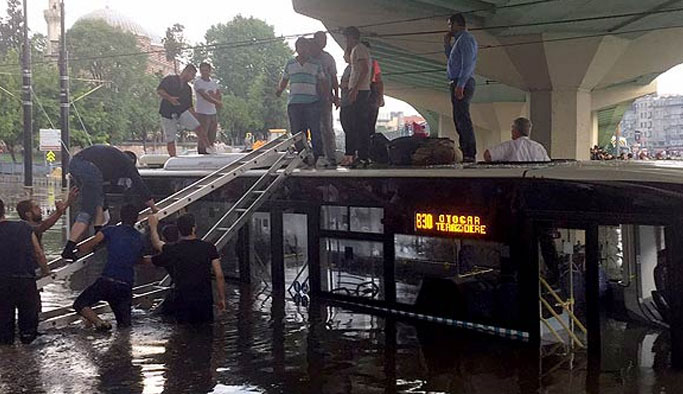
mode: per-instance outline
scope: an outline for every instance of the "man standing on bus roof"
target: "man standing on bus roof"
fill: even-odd
[[[160,105],[159,113],[161,117],[162,128],[167,147],[168,153],[172,157],[176,156],[176,135],[179,127],[196,132],[198,142],[198,154],[207,154],[206,148],[208,144],[208,139],[205,131],[194,115],[192,95],[192,90],[188,83],[194,79],[197,71],[194,65],[188,64],[179,75],[169,75],[162,79],[157,89],[157,93],[162,99]]]
[[[324,31],[319,31],[314,34],[313,42],[312,55],[313,59],[317,60],[322,67],[324,73],[328,80],[328,92],[322,92],[322,96],[319,101],[320,105],[320,111],[321,123],[320,127],[324,153],[327,160],[327,167],[336,167],[336,138],[333,126],[333,104],[338,104],[339,100],[339,85],[337,77],[337,72],[336,63],[333,57],[327,52],[324,49],[327,43],[327,35]]]
[[[196,79],[194,83],[194,89],[196,93],[196,117],[207,136],[208,141],[208,145],[205,150],[210,153],[214,153],[214,145],[216,140],[217,128],[217,109],[222,107],[222,97],[221,92],[217,83],[211,76],[212,67],[208,62],[204,62],[199,65],[200,73],[200,78]],[[205,147],[200,147],[201,150]]]
[[[549,162],[550,159],[545,148],[539,143],[529,138],[532,127],[531,121],[523,117],[518,117],[513,123],[511,127],[511,140],[502,143],[486,150],[484,154],[485,161],[490,162]]]
[[[447,66],[447,74],[450,81],[450,92],[453,109],[453,117],[459,138],[459,144],[463,154],[463,162],[474,162],[476,155],[476,140],[470,113],[470,104],[475,91],[474,71],[476,66],[478,45],[474,36],[467,31],[466,21],[463,15],[459,13],[451,16],[448,20],[449,32],[444,35],[444,50],[448,59]]]

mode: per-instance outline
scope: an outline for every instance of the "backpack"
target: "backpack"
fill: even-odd
[[[402,137],[391,140],[387,147],[389,162],[390,165],[399,166],[405,166],[412,165],[412,155],[420,146],[421,139],[408,136],[409,137]]]
[[[451,140],[447,138],[429,138],[401,137],[390,142],[388,146],[389,162],[392,165],[404,166],[409,165],[422,166],[451,164],[461,160],[455,147],[455,143]]]
[[[457,160],[457,156],[454,141],[447,138],[426,138],[421,140],[422,143],[411,156],[412,164],[418,166],[441,165],[446,165],[455,163]]]
[[[382,133],[373,133],[370,137],[370,159],[374,162],[382,164],[388,164],[389,162],[388,145],[390,144],[390,140]]]

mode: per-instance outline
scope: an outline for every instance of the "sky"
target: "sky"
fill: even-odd
[[[67,30],[80,16],[105,7],[113,9],[135,21],[152,34],[162,37],[169,26],[179,23],[185,26],[185,37],[191,44],[203,41],[205,32],[214,24],[229,22],[235,15],[250,16],[265,20],[268,24],[273,25],[277,35],[289,35],[314,32],[325,29],[320,21],[295,13],[290,0],[205,0],[190,2],[175,0],[118,0],[114,1],[98,0],[65,0]],[[47,27],[42,11],[47,8],[50,0],[28,0],[28,27],[33,31],[47,34]],[[418,114],[415,109],[403,101],[387,98],[382,112],[395,111],[403,111],[405,115]],[[343,70],[343,50],[331,38],[326,49],[336,58],[340,74]],[[4,15],[4,2],[0,2],[0,6]],[[293,39],[288,42],[293,48]]]

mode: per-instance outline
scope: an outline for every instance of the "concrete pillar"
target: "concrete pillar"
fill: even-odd
[[[591,147],[596,145],[598,144],[599,136],[599,126],[598,111],[592,111],[591,118],[591,126],[590,143]]]

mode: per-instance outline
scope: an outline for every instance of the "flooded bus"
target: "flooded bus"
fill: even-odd
[[[605,330],[605,320],[671,329],[673,346],[678,346],[680,292],[674,284],[681,283],[680,253],[683,212],[683,170],[674,164],[565,162],[540,165],[477,165],[444,168],[295,171],[223,251],[225,272],[244,282],[260,281],[305,306],[312,297],[349,308],[448,325],[513,340],[535,343],[560,343],[577,348],[600,349],[600,333]],[[189,207],[199,220],[200,233],[207,230],[248,188],[261,173],[255,169]],[[142,174],[157,196],[168,196],[206,174],[207,170],[141,170]]]

